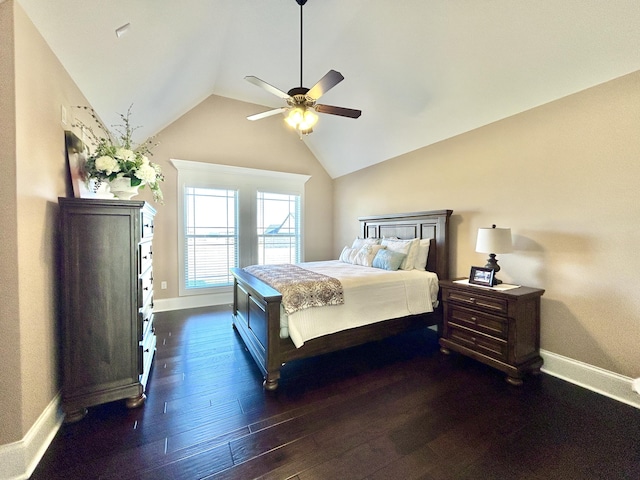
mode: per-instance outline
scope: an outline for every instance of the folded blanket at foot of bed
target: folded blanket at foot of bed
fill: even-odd
[[[342,285],[339,280],[332,277],[308,270],[293,264],[283,264],[279,265],[255,265],[243,268],[244,270],[268,284],[282,294],[282,304],[287,315],[311,307],[333,305],[340,305],[344,303],[344,294]]]

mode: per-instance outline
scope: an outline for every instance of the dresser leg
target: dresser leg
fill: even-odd
[[[65,422],[66,424],[73,423],[77,422],[81,420],[87,415],[88,411],[86,408],[81,408],[69,412],[65,412],[64,424]]]
[[[146,395],[143,393],[139,395],[139,396],[127,398],[125,403],[127,408],[131,409],[140,407],[145,403],[146,399]]]
[[[278,388],[279,382],[279,375],[276,377],[269,375],[267,375],[267,376],[263,382],[263,388],[268,391],[274,391]]]
[[[506,379],[507,383],[508,383],[514,386],[518,386],[518,387],[523,385],[523,381],[522,378],[507,376]]]

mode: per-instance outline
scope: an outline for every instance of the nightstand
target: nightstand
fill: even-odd
[[[443,332],[440,340],[441,352],[447,354],[452,350],[468,356],[507,373],[506,381],[513,385],[520,386],[526,373],[539,373],[543,361],[539,354],[540,324],[540,299],[545,290],[521,286],[516,288],[505,290],[475,286],[464,282],[442,280],[440,284],[443,304]]]

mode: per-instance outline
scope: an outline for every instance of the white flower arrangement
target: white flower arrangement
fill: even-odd
[[[151,162],[148,157],[152,155],[151,150],[156,145],[151,138],[136,146],[132,140],[132,134],[138,127],[131,127],[130,120],[131,108],[130,106],[126,114],[119,114],[124,124],[116,126],[117,136],[105,127],[92,108],[84,106],[75,107],[86,110],[94,120],[101,132],[97,135],[92,128],[82,122],[78,121],[76,126],[85,129],[95,150],[87,157],[83,170],[83,174],[86,181],[93,179],[99,182],[110,181],[120,177],[129,178],[131,187],[148,185],[152,191],[155,202],[163,203],[163,196],[159,183],[165,180],[160,166]]]

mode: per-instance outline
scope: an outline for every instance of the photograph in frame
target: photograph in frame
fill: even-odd
[[[490,268],[481,267],[477,267],[473,266],[470,271],[469,282],[470,284],[488,287],[492,287],[494,278],[494,270]]]

